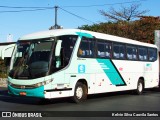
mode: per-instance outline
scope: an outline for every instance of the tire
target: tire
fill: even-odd
[[[136,93],[137,95],[141,95],[143,92],[144,88],[144,84],[143,80],[139,80],[137,86]]]
[[[76,87],[75,85],[74,96],[73,95],[72,99],[75,103],[79,103],[84,102],[87,98],[87,89],[86,85],[80,82],[77,82]]]

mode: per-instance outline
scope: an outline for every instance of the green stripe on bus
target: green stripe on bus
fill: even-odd
[[[114,64],[111,60],[107,59],[97,59],[98,62],[109,79],[113,85],[119,86],[123,86],[126,85],[126,84],[119,72]]]
[[[91,34],[87,33],[80,32],[76,32],[76,34],[82,37],[93,38],[93,36]]]

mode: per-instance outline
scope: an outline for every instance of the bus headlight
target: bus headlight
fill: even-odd
[[[34,84],[35,87],[38,87],[46,85],[52,82],[54,80],[52,79],[45,81]]]
[[[8,85],[12,85],[12,83],[8,81],[7,82]]]

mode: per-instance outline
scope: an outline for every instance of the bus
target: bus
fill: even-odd
[[[158,51],[156,46],[154,45],[116,36],[95,32],[77,29],[57,29],[55,30],[51,30],[40,32],[35,33],[23,36],[17,42],[11,59],[9,76],[8,77],[8,90],[9,94],[20,96],[33,97],[44,99],[59,98],[66,97],[70,97],[77,103],[84,102],[82,101],[86,100],[88,95],[93,94],[121,91],[132,90],[136,91],[140,96],[145,88],[153,88],[158,86],[159,82],[159,64]]]

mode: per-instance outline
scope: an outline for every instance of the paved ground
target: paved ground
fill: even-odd
[[[141,118],[139,117],[99,117],[101,114],[105,116],[105,113],[110,115],[111,111],[116,114],[117,113],[121,113],[123,111],[127,112],[131,112],[131,114],[135,111],[145,111],[153,112],[155,111],[160,113],[160,88],[146,90],[143,95],[139,96],[133,94],[129,91],[130,92],[119,92],[96,95],[93,95],[89,96],[87,101],[83,103],[79,104],[74,103],[68,98],[59,99],[55,99],[50,101],[40,102],[40,100],[35,98],[29,98],[13,96],[8,95],[7,90],[7,88],[6,79],[4,79],[0,78],[0,111],[24,111],[22,112],[29,111],[36,112],[48,111],[52,113],[46,113],[50,115],[56,114],[60,116],[61,117],[48,117],[44,120],[50,119],[59,120],[65,119],[66,120],[87,120],[112,119],[116,120],[118,119],[122,119],[122,118],[126,120],[131,119],[139,119]],[[69,111],[69,114],[73,114],[76,116],[76,114],[81,114],[82,117],[66,117],[65,114],[69,115],[65,111]],[[155,120],[160,118],[160,115],[158,118],[156,117],[142,117],[141,119],[145,119],[146,120],[150,119]],[[82,115],[86,114],[90,116],[92,117],[86,117]],[[63,111],[65,112],[58,112],[57,114],[57,111]],[[45,118],[38,118],[40,119],[44,119]],[[94,112],[97,111],[99,112]],[[13,118],[16,119],[18,118]]]
[[[89,96],[88,100],[85,102],[81,104],[76,104],[71,102],[71,100],[67,98],[63,99],[57,99],[49,101],[48,101],[44,103],[39,102],[39,99],[22,97],[8,96],[6,88],[2,87],[0,89],[0,111],[38,111],[55,111],[53,112],[60,111],[77,111],[72,113],[75,114],[79,114],[77,113],[81,111],[84,112],[84,111],[89,113],[86,114],[90,114],[90,116],[95,116],[96,112],[89,112],[92,111],[102,111],[104,112],[109,111],[113,111],[117,112],[126,111],[130,112],[135,111],[147,111],[149,112],[160,111],[160,90],[159,88],[150,90],[146,90],[143,95],[138,96],[133,94],[130,93],[132,92],[121,92],[111,93],[96,95]],[[81,118],[79,118],[73,117],[69,118],[64,115],[65,119],[72,120],[77,120]],[[94,117],[95,120],[99,117]],[[86,120],[91,119],[91,117],[90,117]],[[60,117],[56,118],[60,120]],[[117,120],[117,117],[113,118]],[[61,112],[63,113],[61,114],[67,114],[65,113]],[[158,118],[152,118],[154,119],[152,120],[156,119]],[[145,119],[150,119],[148,118],[147,118]]]

